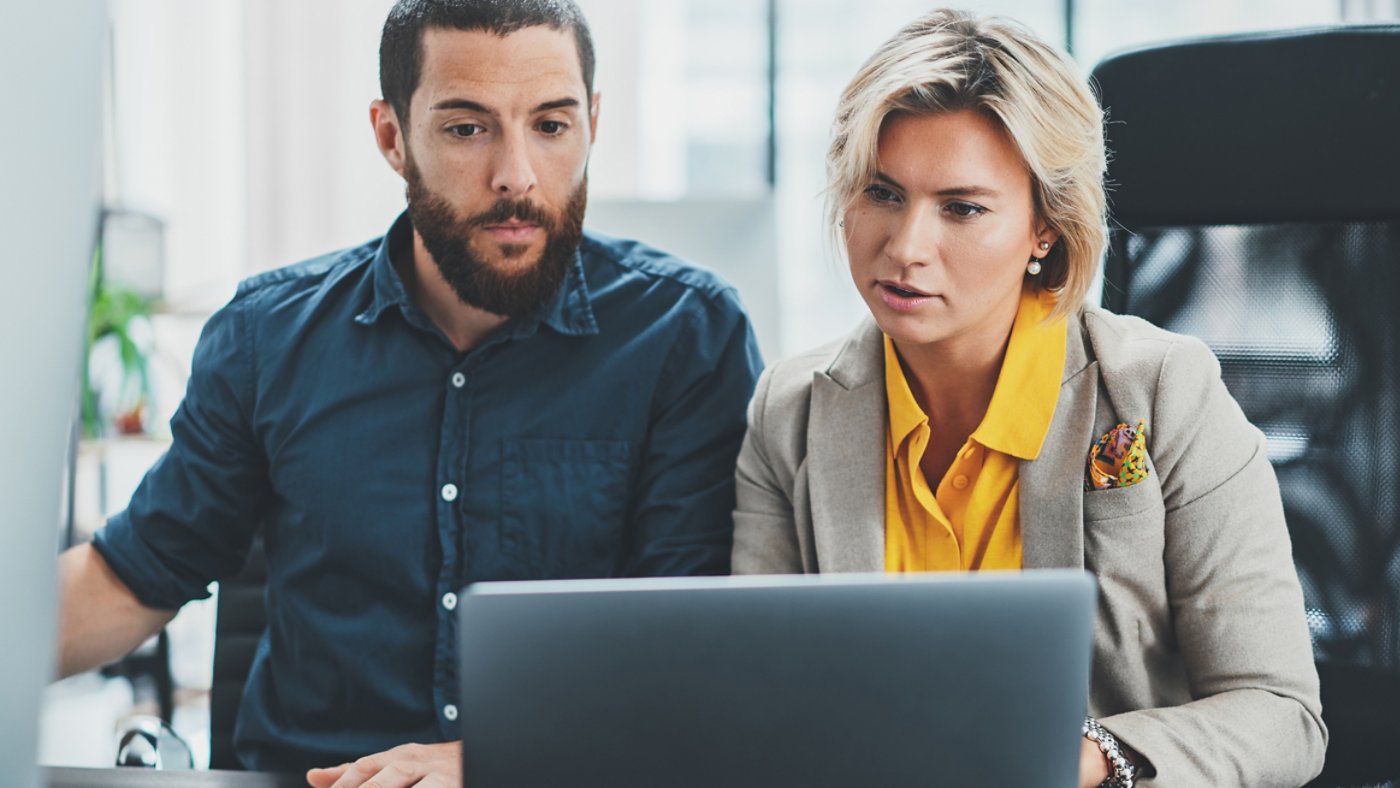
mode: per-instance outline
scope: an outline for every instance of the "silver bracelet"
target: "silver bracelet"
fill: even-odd
[[[1082,730],[1082,735],[1097,745],[1112,767],[1112,773],[1100,784],[1098,788],[1133,788],[1136,774],[1136,768],[1124,755],[1117,739],[1095,719],[1086,716]]]

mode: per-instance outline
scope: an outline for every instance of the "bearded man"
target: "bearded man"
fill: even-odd
[[[186,601],[207,596],[208,583],[237,573],[260,526],[266,542],[268,625],[249,678],[235,735],[244,766],[263,771],[308,770],[317,786],[458,784],[455,593],[472,581],[726,573],[731,542],[734,466],[760,361],[748,320],[730,286],[653,248],[584,232],[587,165],[600,105],[592,86],[594,54],[586,22],[570,0],[401,0],[389,14],[380,47],[382,98],[369,108],[375,139],[386,161],[407,183],[408,208],[381,239],[248,279],[203,330],[184,402],[172,421],[173,446],[95,539],[62,555],[61,673],[70,674],[119,658],[161,628]]]

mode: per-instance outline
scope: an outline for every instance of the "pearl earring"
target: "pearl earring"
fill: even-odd
[[[1039,248],[1043,251],[1047,251],[1050,249],[1051,243],[1044,241],[1039,242]]]
[[[1042,271],[1042,266],[1040,260],[1036,258],[1032,258],[1027,265],[1027,273],[1032,276],[1038,275]]]

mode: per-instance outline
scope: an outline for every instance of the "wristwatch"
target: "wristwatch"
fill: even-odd
[[[1123,753],[1118,740],[1096,720],[1086,716],[1082,729],[1082,735],[1097,745],[1112,767],[1112,773],[1100,784],[1098,788],[1133,788],[1136,774],[1136,769]]]

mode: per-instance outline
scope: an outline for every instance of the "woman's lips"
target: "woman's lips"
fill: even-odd
[[[913,312],[928,303],[937,296],[922,292],[907,285],[894,282],[880,281],[877,285],[881,299],[887,306],[896,311],[905,312]]]

